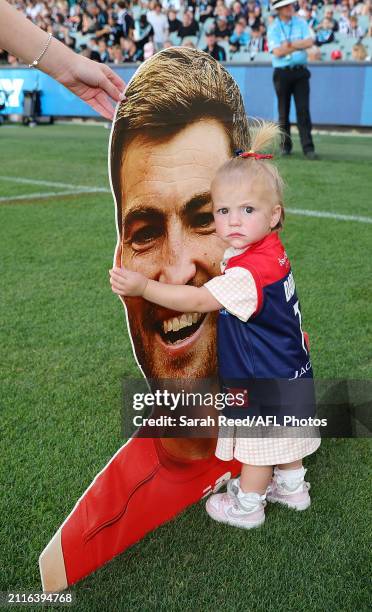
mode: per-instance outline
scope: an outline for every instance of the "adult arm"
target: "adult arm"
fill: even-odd
[[[292,48],[291,44],[286,41],[284,43],[277,47],[272,49],[272,52],[274,56],[278,57],[282,57],[288,55],[289,53],[294,52],[295,49]]]
[[[114,111],[109,97],[117,101],[122,100],[125,83],[105,64],[100,64],[75,53],[61,42],[53,37],[46,52],[38,64],[38,68],[58,81],[73,93],[78,96],[100,114],[109,119],[113,119]],[[32,23],[19,11],[12,7],[4,0],[0,0],[0,47],[30,64],[40,55],[48,40],[48,34]]]
[[[309,48],[313,46],[314,42],[312,38],[308,38],[303,40],[297,40],[290,43],[286,42],[279,47],[273,49],[272,53],[277,57],[282,57],[289,54],[293,53],[296,51]]]
[[[312,35],[311,37],[311,32],[309,27],[305,20],[301,19],[300,21],[301,25],[301,38],[295,39],[291,41],[291,46],[293,50],[292,52],[298,50],[302,50],[312,47],[314,42]]]
[[[314,45],[312,44],[314,43],[313,38],[310,37],[305,39],[299,40],[295,40],[291,42],[291,48],[292,48],[290,52],[295,52],[293,51],[300,50],[309,48]]]

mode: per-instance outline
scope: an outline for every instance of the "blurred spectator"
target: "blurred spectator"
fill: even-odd
[[[313,33],[318,26],[319,24],[311,8],[310,7],[306,7],[303,12],[303,18],[307,23],[312,33]]]
[[[349,11],[348,7],[343,7],[342,10],[341,15],[338,21],[338,29],[339,33],[344,35],[349,33],[350,26],[349,15]]]
[[[166,15],[162,12],[162,7],[160,3],[156,2],[153,10],[148,11],[147,16],[148,22],[152,25],[154,32],[154,43],[157,50],[160,50],[163,46],[163,44],[168,37],[169,30],[168,29],[168,19]]]
[[[128,9],[128,2],[125,0],[119,0],[116,5],[117,7],[117,20],[118,24],[122,27],[122,33],[126,37],[132,38],[134,33],[135,24],[134,23],[133,17],[129,14]]]
[[[266,39],[262,34],[259,27],[251,27],[251,38],[248,47],[248,49],[252,57],[259,52],[269,51],[268,50]]]
[[[324,18],[317,30],[316,34],[315,43],[318,46],[322,46],[322,45],[331,43],[335,41],[334,32],[332,28],[332,22],[326,18]]]
[[[119,64],[123,63],[123,59],[124,59],[122,50],[120,46],[121,45],[116,44],[115,46],[114,44],[110,51],[111,58],[111,62],[115,64]]]
[[[168,11],[168,29],[169,33],[179,32],[178,31],[182,25],[182,23],[177,17],[177,12],[174,8],[170,8]]]
[[[339,30],[339,26],[337,21],[334,18],[334,12],[332,8],[329,8],[325,10],[324,14],[324,18],[327,18],[331,23],[333,32],[337,32]]]
[[[196,48],[195,45],[192,40],[185,40],[182,44],[183,47],[193,48],[194,49]]]
[[[237,22],[241,17],[245,17],[245,12],[240,2],[239,1],[235,1],[232,6],[232,16],[234,21]]]
[[[350,19],[350,25],[348,35],[349,37],[354,38],[360,39],[364,36],[365,32],[358,24],[358,17],[356,16],[351,16]]]
[[[219,61],[226,61],[226,54],[225,50],[222,46],[218,45],[216,37],[214,30],[206,32],[206,39],[207,47],[203,50],[208,53],[215,59]]]
[[[231,34],[231,30],[228,25],[226,18],[221,16],[220,18],[219,16],[216,22],[215,33],[217,40],[226,40],[228,41]]]
[[[349,4],[350,16],[357,16],[361,14],[362,6],[364,5],[359,1],[361,0],[349,0]]]
[[[92,0],[7,0],[28,15],[29,19],[69,47],[89,57],[94,57],[103,63],[110,61],[113,47],[120,45],[125,58],[128,49],[126,39],[132,39],[135,44],[129,51],[128,57],[141,57],[146,43],[155,42],[155,51],[173,44],[169,39],[169,34],[177,33],[183,41],[190,36],[200,37],[200,23],[213,19],[214,25],[207,24],[207,29],[214,28],[216,36],[215,43],[219,41],[229,41],[232,52],[251,47],[252,56],[259,50],[266,50],[266,30],[274,20],[274,12],[266,10],[272,5],[265,1],[265,18],[262,14],[263,0],[161,0]],[[365,17],[372,17],[372,0],[298,0],[297,16],[304,19],[316,37],[318,46],[333,42],[333,37],[328,30],[357,39],[372,35],[372,24],[365,23]],[[323,7],[323,20],[321,24],[316,22],[319,7]],[[8,62],[8,55],[0,52],[0,63]],[[217,45],[216,55],[222,56],[221,45]],[[11,57],[10,62],[18,61]],[[117,60],[120,54],[115,52]],[[358,16],[363,16],[363,22]]]
[[[98,51],[100,58],[101,63],[107,63],[110,61],[110,57],[105,38],[101,37],[103,38],[98,39],[97,43]]]
[[[86,44],[82,44],[81,47],[80,55],[82,55],[85,57],[94,61],[100,62],[100,58],[98,53],[96,50],[92,49],[92,47]]]
[[[238,21],[235,26],[234,30],[229,40],[230,44],[238,47],[237,51],[241,47],[247,47],[250,40],[250,36],[248,32],[244,26],[244,22]]]
[[[148,22],[146,14],[142,14],[139,19],[135,32],[134,38],[138,49],[143,49],[145,44],[153,40],[154,32],[152,25]]]
[[[137,49],[136,43],[132,39],[128,38],[124,38],[121,47],[123,50],[123,62],[136,62],[144,60],[144,54],[143,49]]]
[[[96,36],[99,38],[104,36],[109,46],[113,46],[119,43],[121,35],[122,37],[123,31],[122,26],[117,23],[116,19],[116,15],[112,13],[108,18],[108,24],[101,29],[96,31]]]
[[[150,41],[144,45],[144,58],[145,60],[151,57],[155,54],[156,51],[154,43],[151,41]]]
[[[178,30],[178,36],[182,39],[188,36],[196,36],[198,32],[199,28],[198,24],[195,20],[192,14],[188,11],[186,11],[183,16],[182,23]]]
[[[161,3],[163,8],[167,11],[172,8],[176,10],[176,12],[179,12],[181,8],[183,0],[162,0]],[[141,0],[139,1],[140,7],[144,7],[148,5],[147,0],[143,0],[141,3]]]
[[[260,7],[254,7],[253,9],[249,8],[248,9],[247,22],[249,27],[251,28],[260,26],[262,19],[261,11]]]
[[[358,43],[352,46],[352,59],[355,61],[368,61],[371,59],[368,56],[367,50],[365,46],[361,43]]]
[[[199,20],[202,24],[203,23],[209,18],[213,16],[214,8],[214,4],[213,0],[201,0],[199,6]]]

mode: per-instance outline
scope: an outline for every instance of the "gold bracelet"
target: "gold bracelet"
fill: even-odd
[[[52,33],[49,33],[48,38],[41,53],[32,63],[27,66],[30,68],[36,68],[46,52],[50,44],[52,37]]]

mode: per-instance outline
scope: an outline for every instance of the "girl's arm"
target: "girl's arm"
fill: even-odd
[[[222,308],[221,303],[216,300],[207,288],[187,285],[173,285],[150,280],[141,274],[125,269],[115,267],[110,271],[112,290],[119,295],[126,296],[141,296],[149,301],[170,309],[181,312],[197,312],[202,313],[215,311]]]

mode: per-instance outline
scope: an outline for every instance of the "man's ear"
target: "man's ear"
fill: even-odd
[[[119,241],[115,249],[114,258],[115,266],[117,267],[121,267],[122,265],[122,246],[120,238]]]

